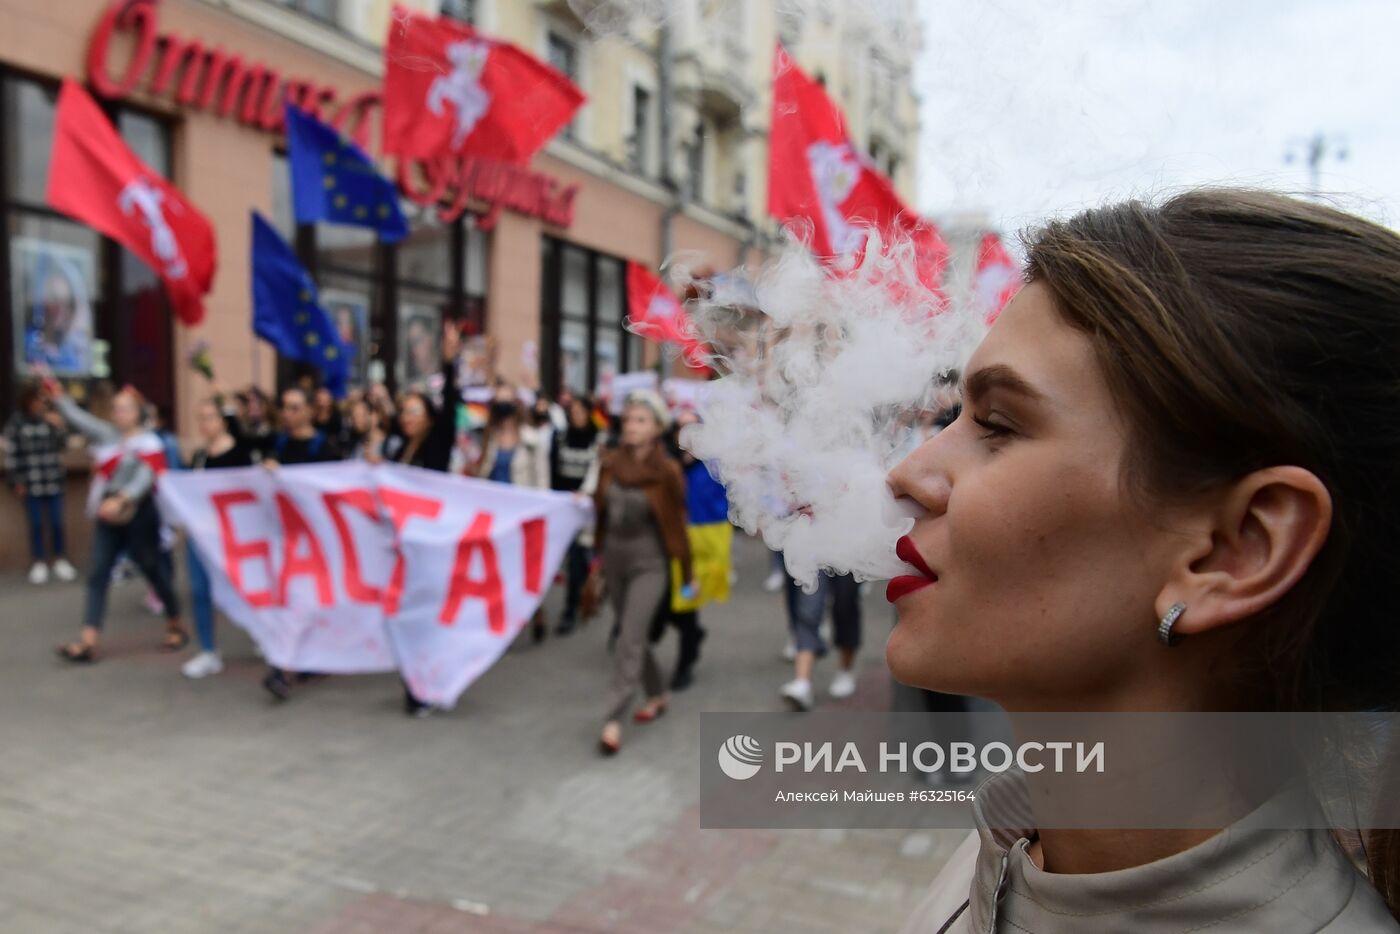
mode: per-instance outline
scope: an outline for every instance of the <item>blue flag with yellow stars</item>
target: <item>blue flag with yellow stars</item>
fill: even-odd
[[[378,172],[370,159],[359,147],[341,137],[337,131],[288,103],[284,109],[295,219],[298,223],[329,222],[367,227],[377,230],[382,241],[393,242],[403,239],[408,234],[408,225],[400,207],[396,186]]]
[[[346,394],[351,352],[342,342],[332,319],[320,306],[316,286],[291,248],[265,219],[252,212],[252,265],[253,328],[257,335],[270,343],[284,356],[310,364],[322,372],[325,385],[337,399]]]

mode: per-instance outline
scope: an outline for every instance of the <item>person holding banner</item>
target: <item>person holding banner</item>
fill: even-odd
[[[273,436],[261,463],[264,467],[274,470],[284,465],[331,462],[340,459],[338,448],[334,439],[328,437],[316,428],[310,398],[305,389],[294,386],[283,391],[281,409],[283,430]],[[263,681],[264,688],[278,701],[285,701],[291,696],[291,682],[283,670],[273,667]]]
[[[620,446],[604,455],[595,496],[597,520],[595,540],[618,623],[618,637],[613,654],[612,694],[599,744],[602,754],[614,755],[621,747],[621,722],[640,688],[645,692],[646,701],[633,717],[637,723],[651,722],[665,712],[669,699],[648,635],[659,606],[669,595],[670,559],[679,562],[683,596],[692,600],[696,593],[686,523],[685,483],[680,466],[665,450],[660,440],[671,419],[665,403],[655,391],[635,391],[624,403]]]
[[[298,387],[288,387],[281,395],[281,412],[283,429],[272,437],[262,460],[264,466],[273,469],[281,465],[328,462],[339,460],[340,456],[337,442],[316,427],[309,395],[305,389]]]
[[[592,420],[593,403],[588,397],[570,396],[567,407],[567,427],[556,435],[550,447],[550,466],[551,488],[558,491],[591,495],[596,484],[602,440],[601,433]],[[567,584],[564,610],[555,631],[557,635],[568,635],[577,625],[578,613],[591,559],[590,537],[586,531],[578,536],[570,546],[566,559]]]
[[[107,594],[117,557],[124,552],[136,563],[162,603],[168,632],[160,648],[174,652],[188,644],[188,635],[180,619],[178,600],[160,556],[160,519],[153,496],[157,469],[165,466],[161,442],[143,426],[144,402],[136,388],[125,386],[113,399],[110,423],[83,411],[64,391],[58,382],[49,377],[44,388],[67,423],[88,437],[99,452],[94,474],[95,532],[88,578],[84,621],[79,640],[55,647],[59,656],[70,663],[89,663],[96,660],[96,650],[105,615]]]
[[[484,453],[478,469],[478,477],[516,486],[534,489],[549,489],[549,436],[526,420],[526,412],[509,384],[503,382],[498,384],[490,409],[485,435]],[[543,611],[540,607],[531,620],[532,639],[536,643],[543,642],[546,632]]]
[[[411,390],[404,397],[399,412],[399,432],[385,443],[385,460],[439,472],[448,472],[456,439],[456,414],[462,400],[457,378],[457,358],[461,349],[461,332],[456,322],[446,321],[443,326],[442,349],[443,404],[440,408],[434,407],[426,394],[418,390]],[[405,715],[412,717],[427,717],[437,709],[416,697],[405,681],[404,688]]]
[[[204,443],[191,458],[190,467],[192,471],[253,466],[255,453],[246,440],[234,436],[229,429],[237,424],[232,412],[225,412],[221,404],[222,394],[202,401],[197,411],[197,429]],[[186,539],[186,563],[190,584],[190,595],[196,634],[201,650],[181,667],[186,678],[197,679],[220,673],[224,668],[214,635],[214,612],[209,575],[190,538]]]

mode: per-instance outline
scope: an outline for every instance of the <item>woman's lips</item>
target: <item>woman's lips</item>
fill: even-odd
[[[911,539],[907,535],[900,538],[895,548],[898,558],[920,572],[920,576],[906,575],[893,578],[887,585],[886,597],[888,602],[892,603],[937,581],[939,576],[930,569]]]
[[[894,603],[905,596],[932,585],[934,581],[922,576],[904,575],[892,579],[887,583],[886,598],[888,602]]]
[[[898,558],[913,567],[930,581],[937,581],[938,575],[931,570],[910,537],[906,535],[897,540],[896,553]]]

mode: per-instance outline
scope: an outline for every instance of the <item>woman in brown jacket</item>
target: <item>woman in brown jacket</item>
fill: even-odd
[[[640,686],[645,692],[646,702],[634,715],[634,720],[645,724],[665,712],[669,698],[648,639],[650,624],[662,600],[669,598],[669,560],[679,561],[683,581],[693,581],[686,526],[685,485],[680,465],[667,454],[659,439],[671,419],[663,401],[653,392],[638,392],[628,397],[622,420],[620,447],[605,454],[596,490],[597,523],[595,539],[620,630],[615,647],[612,695],[600,741],[600,750],[608,756],[619,751],[622,722]]]

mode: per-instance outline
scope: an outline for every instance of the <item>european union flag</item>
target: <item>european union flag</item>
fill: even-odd
[[[332,319],[320,306],[316,286],[290,247],[264,218],[252,212],[252,263],[253,328],[256,334],[276,347],[282,355],[307,363],[321,370],[325,384],[337,399],[346,394],[351,352],[342,342]]]
[[[401,210],[396,187],[378,172],[369,157],[353,143],[343,139],[336,130],[288,103],[284,110],[295,219],[300,223],[323,221],[367,227],[377,230],[385,242],[402,240],[408,233],[407,222]]]

